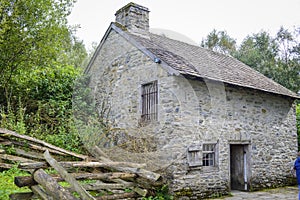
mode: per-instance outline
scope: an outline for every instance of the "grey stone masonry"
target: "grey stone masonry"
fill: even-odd
[[[125,27],[129,32],[139,34],[144,34],[148,33],[149,29],[149,12],[148,8],[132,3],[130,3],[125,6],[117,11],[115,15],[116,17],[116,22],[119,23]]]
[[[244,64],[213,52],[202,50],[195,46],[189,46],[182,44],[176,48],[174,41],[160,39],[156,45],[152,45],[153,41],[146,38],[149,28],[149,9],[131,2],[116,12],[116,23],[112,23],[96,51],[86,71],[91,77],[90,84],[99,114],[104,113],[108,123],[105,130],[93,129],[98,135],[89,135],[95,144],[114,161],[122,161],[146,164],[146,169],[161,173],[168,182],[171,191],[177,199],[200,199],[220,195],[229,194],[231,190],[256,190],[290,185],[295,179],[290,172],[291,165],[297,154],[297,138],[296,121],[294,101],[296,97],[291,93],[287,92],[281,93],[275,92],[288,90],[265,90],[225,81],[199,75],[218,71],[221,78],[224,74],[230,77],[228,71],[240,68],[235,77],[240,82],[238,74],[247,74],[252,71]],[[157,117],[145,124],[143,120],[144,86],[156,82],[155,103],[151,104],[151,109],[155,108]],[[195,65],[194,71],[185,70],[190,62]],[[253,77],[261,77],[260,81],[267,78],[252,72]],[[211,72],[201,69],[202,65],[209,69],[216,69]],[[263,83],[272,83],[275,89],[280,87],[269,80]],[[208,56],[197,59],[199,54]],[[161,62],[154,61],[157,55]],[[175,74],[171,69],[181,72]],[[163,44],[166,48],[158,48]],[[152,102],[150,97],[147,102]],[[178,52],[183,53],[179,57]]]
[[[109,106],[110,113],[109,118],[114,125],[106,139],[105,143],[101,142],[100,146],[113,160],[146,163],[148,169],[158,171],[170,179],[170,188],[178,198],[188,198],[193,199],[209,197],[215,193],[226,194],[230,193],[230,145],[245,145],[248,151],[247,170],[249,189],[253,190],[288,185],[291,179],[290,164],[296,156],[297,148],[297,141],[295,112],[292,99],[282,96],[208,80],[197,80],[189,79],[183,76],[171,76],[159,64],[155,63],[118,34],[112,30],[108,35],[90,70],[92,80],[91,85],[96,93],[95,96],[99,103],[104,102]],[[139,123],[141,117],[141,85],[158,80],[159,100],[158,105],[158,121],[142,127]],[[216,153],[215,167],[200,166],[196,167],[191,167],[188,162],[188,150],[199,148],[199,155],[202,156],[202,146],[207,143],[217,144]]]

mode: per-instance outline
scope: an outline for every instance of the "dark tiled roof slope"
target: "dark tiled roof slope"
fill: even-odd
[[[197,46],[192,45],[165,37],[150,33],[148,38],[130,34],[130,37],[132,37],[146,49],[155,55],[170,66],[184,75],[189,75],[202,78],[205,78],[235,85],[264,91],[296,98],[300,98],[296,94],[248,66],[234,58]]]

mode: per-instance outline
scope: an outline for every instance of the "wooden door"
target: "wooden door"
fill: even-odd
[[[247,190],[247,167],[246,160],[247,160],[246,156],[245,145],[230,145],[230,164],[231,184],[231,190]]]

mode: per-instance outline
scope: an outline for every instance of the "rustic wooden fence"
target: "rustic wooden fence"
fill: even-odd
[[[159,174],[143,169],[144,164],[140,164],[124,162],[114,162],[110,160],[105,155],[99,148],[94,147],[94,156],[78,154],[55,146],[40,140],[8,130],[0,128],[0,158],[0,168],[4,169],[8,169],[17,164],[18,168],[28,171],[30,175],[27,176],[15,177],[15,184],[19,187],[29,187],[31,192],[11,194],[9,199],[16,199],[21,200],[30,199],[59,200],[63,199],[70,200],[81,199],[85,200],[96,199],[133,199],[149,195],[159,187],[163,185],[162,177]],[[11,149],[8,153],[5,147],[10,147]]]

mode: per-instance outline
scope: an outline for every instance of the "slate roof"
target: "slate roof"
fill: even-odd
[[[234,85],[263,91],[286,96],[298,99],[300,99],[300,96],[272,80],[243,63],[232,57],[218,53],[212,51],[204,48],[168,38],[164,36],[148,33],[147,37],[144,37],[129,33],[122,25],[113,22],[107,30],[89,64],[85,70],[85,74],[89,71],[96,57],[98,51],[100,51],[103,44],[112,29],[114,30],[131,43],[147,55],[153,59],[158,58],[170,68],[176,74],[180,74],[222,82]]]
[[[179,41],[168,38],[167,37],[149,33],[149,38],[139,36],[128,33],[126,33],[144,48],[149,51],[178,72],[184,75],[190,75],[196,77],[205,78],[230,84],[250,88],[272,93],[278,94],[295,98],[300,98],[297,94],[291,91],[260,73],[243,63],[232,57],[218,53],[212,51],[201,47],[192,45]]]

